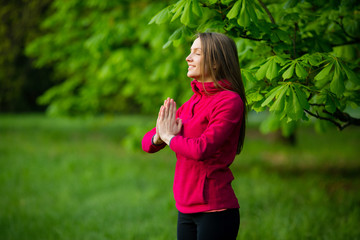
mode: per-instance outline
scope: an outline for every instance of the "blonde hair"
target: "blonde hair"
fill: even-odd
[[[224,88],[217,81],[225,79],[230,82],[232,90],[239,94],[244,104],[243,109],[242,123],[239,135],[239,139],[237,149],[237,155],[241,152],[244,143],[246,123],[247,105],[244,86],[241,75],[239,62],[237,50],[235,42],[230,38],[223,34],[210,32],[199,33],[197,38],[200,38],[203,58],[201,69],[202,74],[208,73],[217,88]]]

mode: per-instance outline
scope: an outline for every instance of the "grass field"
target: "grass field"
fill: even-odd
[[[175,163],[175,156],[168,148],[156,154],[143,153],[137,144],[134,151],[124,147],[141,140],[136,138],[124,138],[129,130],[139,137],[144,133],[135,126],[151,126],[154,122],[153,118],[134,116],[121,116],[114,118],[78,119],[74,120],[49,118],[39,115],[0,115],[0,240],[51,239],[98,239],[145,240],[176,239],[176,223],[177,213],[172,195],[172,181]],[[274,135],[266,136],[262,135],[254,128],[249,128],[243,153],[237,157],[232,167],[235,178],[233,185],[241,206],[241,224],[238,239],[285,240],[290,239],[360,239],[360,128],[349,128],[341,132],[333,130],[321,135],[315,134],[311,128],[304,127],[297,132],[298,142],[297,147],[285,146],[274,140]]]

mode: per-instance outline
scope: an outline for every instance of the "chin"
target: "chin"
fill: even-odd
[[[193,78],[194,79],[198,78],[198,76],[190,73],[187,73],[187,75],[189,78]]]

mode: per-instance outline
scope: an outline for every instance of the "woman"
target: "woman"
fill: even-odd
[[[240,70],[236,46],[233,40],[222,34],[216,33],[201,33],[191,46],[190,53],[186,59],[188,66],[187,77],[195,79],[190,83],[194,93],[192,97],[177,110],[175,100],[168,98],[161,107],[155,128],[145,134],[142,143],[143,150],[150,153],[157,152],[167,145],[176,153],[177,161],[175,170],[173,190],[178,212],[178,240],[216,240],[235,240],[237,236],[240,222],[239,205],[231,185],[233,176],[229,167],[236,155],[240,153],[243,145],[245,133],[246,101]]]

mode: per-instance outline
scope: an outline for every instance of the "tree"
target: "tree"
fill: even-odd
[[[44,110],[36,104],[36,99],[39,95],[43,94],[46,89],[54,84],[49,80],[52,74],[51,68],[47,68],[37,69],[32,66],[32,59],[26,56],[24,52],[25,45],[41,34],[41,32],[38,26],[46,15],[46,10],[50,4],[50,0],[36,0],[32,1],[18,0],[12,1],[1,1],[0,16],[0,40],[1,38],[0,48],[0,111],[4,112],[15,111],[25,111]]]
[[[170,34],[179,25],[169,26],[148,25],[150,18],[160,9],[164,6],[164,1],[152,1],[148,0],[132,1],[108,1],[94,0],[90,1],[76,0],[64,1],[58,0],[53,2],[51,10],[52,14],[42,23],[42,27],[46,33],[27,46],[27,55],[37,58],[36,66],[54,66],[58,79],[64,79],[61,83],[47,91],[38,101],[42,104],[49,104],[48,113],[55,115],[64,115],[93,114],[115,112],[153,112],[157,110],[153,106],[159,106],[165,98],[171,96],[179,99],[188,85],[185,81],[179,81],[180,69],[186,69],[186,63],[184,59],[182,49],[161,49]]]
[[[156,112],[158,106],[164,98],[171,96],[181,103],[191,94],[185,74],[186,64],[184,60],[196,32],[211,31],[223,32],[234,39],[237,44],[249,106],[254,110],[260,112],[269,110],[271,114],[267,120],[262,123],[261,129],[266,132],[280,128],[285,136],[291,135],[299,123],[313,118],[334,123],[340,130],[350,125],[360,125],[360,121],[346,112],[349,107],[358,108],[360,103],[359,54],[360,28],[358,24],[360,5],[357,1],[324,1],[290,0],[286,2],[274,0],[179,0],[173,3],[147,0],[137,1],[108,1],[92,0],[87,1],[73,0],[64,2],[57,0],[52,5],[53,14],[43,22],[42,27],[48,32],[27,46],[27,52],[30,56],[37,57],[37,66],[53,65],[59,78],[66,79],[60,84],[52,88],[39,99],[42,104],[49,104],[49,113],[58,114],[98,113],[112,111],[129,112],[133,111]],[[317,128],[325,127],[324,121],[316,121]]]
[[[264,133],[281,128],[285,136],[291,135],[300,121],[309,121],[309,116],[319,120],[326,120],[333,123],[341,130],[350,125],[360,126],[360,120],[351,116],[346,111],[348,107],[358,108],[360,103],[360,80],[359,76],[360,36],[359,16],[360,5],[359,1],[311,1],[289,0],[285,2],[281,1],[243,0],[234,1],[230,0],[209,0],[205,1],[197,0],[180,0],[160,11],[151,21],[156,23],[180,21],[184,25],[172,34],[168,41],[180,41],[185,36],[178,34],[179,29],[185,28],[190,32],[215,31],[222,32],[234,38],[238,46],[239,53],[249,106],[255,111],[260,112],[269,109],[271,115],[260,125]],[[325,121],[316,121],[317,127],[322,128]]]

